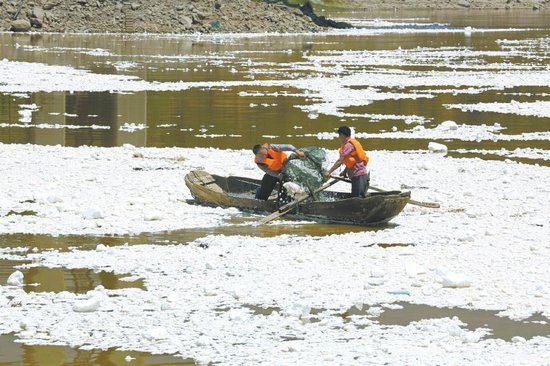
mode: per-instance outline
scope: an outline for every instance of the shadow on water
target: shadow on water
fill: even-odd
[[[100,285],[107,289],[138,288],[145,289],[142,279],[128,281],[120,280],[128,276],[103,271],[95,272],[90,269],[76,269],[58,268],[34,267],[20,269],[24,276],[24,284],[23,289],[27,292],[59,292],[66,291],[76,293],[84,293],[95,288]],[[9,275],[15,271],[15,267],[29,262],[6,260],[0,260],[0,284],[5,284]]]
[[[99,350],[80,350],[64,346],[39,346],[35,345],[31,346],[17,343],[15,337],[11,335],[0,335],[0,365],[7,366],[25,365],[30,366],[49,366],[53,365],[76,366],[94,365],[101,366],[151,365],[160,366],[180,365],[185,366],[196,365],[193,359],[185,359],[171,355],[155,355],[143,352],[108,350],[103,351]]]

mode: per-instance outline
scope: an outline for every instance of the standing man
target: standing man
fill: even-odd
[[[258,144],[253,147],[253,153],[256,155],[254,161],[260,169],[266,173],[262,180],[260,188],[257,190],[255,198],[261,200],[267,200],[277,183],[283,180],[283,175],[282,170],[287,159],[287,155],[283,151],[290,151],[295,153],[300,158],[304,158],[306,154],[302,151],[297,149],[292,145],[288,144],[273,144],[265,143],[261,145]]]
[[[346,166],[345,173],[351,180],[352,186],[351,197],[365,197],[369,184],[369,175],[366,168],[368,162],[368,158],[362,146],[358,141],[351,137],[351,129],[346,126],[341,126],[338,130],[339,138],[342,144],[339,150],[340,157],[329,170],[324,173],[324,177],[330,177],[331,173],[343,164]]]

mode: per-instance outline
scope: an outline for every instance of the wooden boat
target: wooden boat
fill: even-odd
[[[349,193],[329,191],[320,192],[321,197],[317,197],[313,200],[308,200],[298,205],[296,209],[286,217],[330,223],[334,223],[373,226],[384,224],[399,214],[410,200],[410,192],[393,191],[377,192],[369,192],[365,198],[351,197]],[[185,182],[196,202],[200,204],[214,206],[235,207],[242,210],[271,213],[279,210],[275,194],[266,201],[254,199],[255,192],[262,182],[255,179],[235,176],[225,177],[210,174],[205,171],[194,170],[185,175]]]

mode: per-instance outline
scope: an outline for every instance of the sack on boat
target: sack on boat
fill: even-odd
[[[326,169],[326,165],[328,164],[325,150],[318,147],[307,147],[301,149],[306,155],[306,159],[300,159],[296,156],[293,155],[289,157],[283,169],[283,173],[289,176],[291,180],[303,186],[308,190],[313,191],[320,187],[326,180],[323,175],[323,173]]]

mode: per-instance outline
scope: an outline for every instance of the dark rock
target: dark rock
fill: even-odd
[[[200,16],[197,14],[192,14],[191,16],[192,20],[192,24],[202,24],[202,20]]]
[[[41,20],[37,18],[30,18],[30,23],[32,27],[37,28],[42,28],[43,26],[43,20]]]
[[[10,17],[16,14],[17,13],[17,9],[11,6],[7,5],[6,7],[6,11]]]
[[[27,20],[22,19],[18,19],[11,22],[11,30],[15,32],[28,32],[31,28],[31,23]]]

